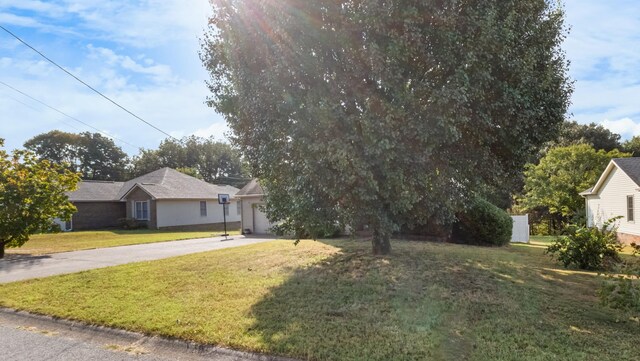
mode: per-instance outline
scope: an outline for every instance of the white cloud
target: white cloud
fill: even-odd
[[[161,64],[156,64],[153,59],[145,58],[140,58],[147,66],[143,65],[133,60],[130,56],[117,54],[113,50],[102,47],[96,47],[90,44],[86,47],[90,50],[89,59],[100,60],[109,65],[117,66],[130,71],[141,74],[150,75],[158,83],[174,82],[178,80],[173,76],[172,71],[170,66]]]
[[[610,120],[606,119],[599,124],[603,125],[606,128],[613,132],[622,135],[623,139],[628,139],[634,136],[640,135],[640,123],[635,122],[630,118],[623,118],[616,120]]]
[[[7,73],[7,75],[12,73],[15,74],[23,74],[26,76],[33,76],[40,77],[50,75],[55,70],[51,64],[43,60],[32,60],[16,59],[8,57],[2,57],[0,60],[0,74]]]
[[[16,15],[8,13],[0,13],[0,23],[8,25],[12,25],[26,27],[40,27],[41,25],[39,22],[32,18],[21,16]]]
[[[640,108],[637,101],[637,96],[640,92],[640,75],[637,71],[640,66],[640,39],[634,29],[640,28],[640,3],[636,0],[618,0],[615,5],[602,1],[566,0],[566,23],[572,28],[563,46],[571,63],[570,75],[576,82],[570,110],[574,119],[582,123],[594,122],[599,123],[604,119],[619,119],[606,123],[632,125],[621,121],[626,118],[633,119],[640,117]],[[623,128],[615,128],[623,131],[628,131]]]
[[[33,11],[46,12],[50,14],[55,15],[62,13],[63,9],[58,5],[47,2],[32,0],[0,0],[0,7],[17,9],[24,10],[29,10]]]
[[[208,127],[204,128],[198,129],[191,134],[200,137],[207,138],[213,136],[217,140],[223,141],[227,139],[226,134],[230,132],[230,130],[224,120],[218,121],[210,124]]]
[[[81,19],[78,26],[96,32],[103,38],[138,47],[153,47],[173,42],[179,39],[183,41],[189,36],[202,30],[206,25],[207,17],[211,10],[207,0],[192,0],[188,2],[181,0],[152,0],[136,2],[125,0],[115,1],[93,0],[64,0],[64,7],[68,13]]]

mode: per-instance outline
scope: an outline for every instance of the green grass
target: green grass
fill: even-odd
[[[186,232],[149,230],[115,230],[111,231],[78,231],[48,234],[39,234],[31,236],[31,239],[21,247],[17,248],[7,248],[6,253],[23,254],[45,254],[81,250],[149,243],[207,237],[218,236],[224,232],[220,231],[195,232],[191,231]],[[233,234],[239,234],[239,231],[227,232]]]
[[[392,256],[372,257],[369,242],[336,240],[324,242],[303,241],[296,247],[289,241],[277,241],[150,262],[144,262],[0,286],[0,305],[55,316],[217,345],[313,360],[635,360],[639,358],[637,344],[640,325],[616,312],[599,306],[595,292],[602,280],[598,274],[561,269],[535,246],[518,244],[502,248],[486,248],[447,244],[395,241]]]
[[[556,240],[558,236],[543,236],[531,235],[529,245],[533,247],[537,247],[542,249],[546,249],[549,246]],[[630,245],[625,245],[620,252],[624,257],[634,254],[634,250]]]
[[[556,236],[541,236],[534,235],[530,236],[530,243],[532,244],[549,245],[558,237]]]

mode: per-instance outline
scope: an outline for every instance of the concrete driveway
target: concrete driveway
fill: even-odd
[[[232,236],[229,241],[221,237],[205,238],[144,244],[59,253],[38,256],[6,254],[4,259],[0,260],[0,283],[4,283],[63,274],[136,262],[154,260],[195,253],[265,242],[274,240],[270,238],[250,238],[242,236]]]

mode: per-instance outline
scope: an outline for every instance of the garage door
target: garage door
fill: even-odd
[[[266,234],[270,233],[269,228],[271,225],[266,216],[258,207],[254,207],[253,209],[254,215],[254,233],[259,234]]]

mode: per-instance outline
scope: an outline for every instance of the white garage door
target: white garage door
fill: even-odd
[[[271,225],[266,216],[258,207],[254,207],[256,208],[253,208],[254,214],[254,233],[259,234],[266,234],[270,233],[269,228]]]

